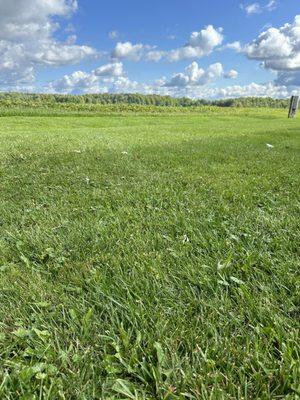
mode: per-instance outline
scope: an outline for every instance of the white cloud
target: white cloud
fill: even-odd
[[[71,45],[63,43],[54,42],[50,40],[44,43],[41,43],[37,52],[31,55],[27,54],[29,61],[35,64],[54,66],[57,66],[77,63],[85,58],[95,56],[95,50],[87,46],[83,46]]]
[[[135,45],[130,42],[118,42],[114,50],[113,50],[111,55],[113,59],[127,59],[133,61],[140,61],[143,56],[145,52],[150,47],[142,44],[135,44]]]
[[[146,61],[152,61],[157,62],[161,60],[167,53],[168,52],[157,50],[152,50],[148,52],[147,53],[145,57]]]
[[[250,96],[261,97],[286,98],[293,94],[297,94],[297,91],[285,85],[284,82],[262,84],[252,83],[248,85],[235,85],[224,87],[211,87],[207,84],[213,82],[222,76],[233,75],[232,70],[225,74],[221,64],[213,64],[205,70],[199,68],[198,64],[194,62],[185,69],[184,73],[178,74],[168,82],[165,77],[148,84],[136,82],[131,80],[125,75],[118,76],[120,71],[119,67],[110,67],[105,65],[89,73],[78,71],[65,76],[49,85],[44,92],[73,93],[132,93],[153,94],[168,95],[176,97],[181,97],[214,99],[223,98],[246,97]],[[295,76],[295,80],[300,78]],[[102,71],[106,71],[103,75]]]
[[[154,93],[164,95],[168,95],[176,97],[186,97],[194,99],[204,98],[205,99],[221,99],[241,97],[262,97],[285,98],[297,93],[296,91],[290,89],[285,86],[278,86],[271,82],[266,84],[262,84],[252,83],[244,86],[238,85],[223,87],[215,87],[194,85],[169,87],[163,86],[161,87],[145,86],[139,90],[144,93]]]
[[[263,32],[253,41],[245,46],[244,50],[248,58],[262,61],[265,68],[277,71],[285,71],[300,70],[300,15],[297,15],[293,23],[287,23],[279,28],[272,27]]]
[[[218,46],[222,44],[224,38],[222,32],[222,28],[215,29],[211,24],[198,32],[193,32],[185,45],[179,48],[167,51],[159,50],[154,46],[145,45],[140,43],[138,44],[133,44],[130,42],[118,42],[111,54],[112,59],[127,59],[133,61],[139,61],[144,58],[147,61],[153,61],[157,62],[164,58],[171,62],[175,62],[186,59],[199,58],[209,54]]]
[[[179,74],[175,74],[170,81],[165,83],[164,86],[169,87],[181,87],[188,86],[190,83],[190,77],[182,73],[177,73]]]
[[[288,37],[282,32],[275,28],[269,28],[268,30],[259,35],[258,39],[249,44],[245,47],[245,51],[249,58],[252,58],[260,60],[268,59],[273,60],[277,59],[286,58],[290,56],[293,50],[292,44]]]
[[[271,82],[266,84],[262,84],[252,83],[244,86],[238,85],[223,87],[195,86],[173,87],[151,87],[150,93],[155,93],[164,95],[168,95],[176,97],[186,97],[194,99],[204,98],[205,99],[221,99],[243,97],[262,97],[283,98],[287,98],[294,94],[299,93],[285,86],[278,86]],[[148,90],[144,92],[149,93],[149,87]]]
[[[30,28],[35,23],[37,27],[42,20],[47,21],[50,16],[66,16],[76,11],[78,6],[76,0],[9,0],[11,1],[1,0],[0,2],[2,34],[18,26],[23,26],[28,23]]]
[[[196,48],[201,48],[201,49],[205,54],[209,54],[213,49],[215,47],[221,44],[223,40],[222,29],[220,28],[216,30],[211,24],[204,29],[199,32],[193,32],[190,37],[190,39],[188,43],[189,46]]]
[[[124,74],[123,71],[123,64],[120,62],[116,62],[118,63],[112,63],[104,65],[96,69],[94,72],[95,75],[101,77],[109,76],[116,77],[122,76]]]
[[[258,14],[262,12],[262,9],[259,3],[253,3],[246,5],[242,4],[240,5],[241,9],[245,11],[248,16],[255,14]]]
[[[55,66],[79,62],[88,57],[95,56],[96,51],[88,46],[75,45],[76,39],[74,35],[65,42],[61,42],[54,38],[54,34],[59,28],[58,22],[54,22],[53,17],[67,17],[77,10],[77,0],[0,0],[0,79],[3,86],[7,84],[17,86],[21,82],[30,84],[34,79],[35,70],[37,66],[50,65]]]
[[[198,32],[193,32],[190,37],[186,45],[180,48],[172,50],[167,53],[167,57],[169,61],[174,62],[179,61],[184,59],[195,58],[199,58],[205,55],[209,55],[216,47],[222,44],[224,38],[222,32],[222,28],[215,29],[212,25],[210,25]]]
[[[175,74],[168,82],[164,77],[149,84],[141,83],[130,80],[125,74],[123,70],[123,64],[119,62],[104,65],[90,72],[77,71],[69,75],[66,75],[50,84],[46,89],[47,92],[54,92],[75,94],[80,93],[101,93],[105,92],[116,93],[149,93],[177,95],[182,92],[185,96],[189,91],[189,97],[193,91],[191,88],[207,87],[207,85],[216,81],[220,78],[224,77],[233,79],[237,77],[237,72],[232,70],[225,74],[222,64],[218,63],[212,64],[205,70],[199,67],[198,62],[193,62],[185,69],[184,73]]]
[[[73,45],[76,44],[77,39],[77,35],[76,34],[72,34],[68,36],[65,42],[65,44],[69,45]]]
[[[82,92],[86,93],[93,92],[98,92],[99,82],[98,77],[94,74],[89,74],[82,71],[77,71],[69,75],[66,75],[62,78],[50,84],[49,89],[53,89],[58,92],[67,93],[75,93]]]
[[[163,86],[168,87],[176,87],[201,86],[207,85],[214,82],[220,78],[224,77],[230,79],[235,79],[238,75],[238,71],[232,70],[226,73],[225,74],[224,69],[221,63],[216,63],[211,65],[205,70],[199,67],[198,62],[194,62],[186,68],[184,73],[180,73],[176,74],[172,77],[170,81],[164,82]]]
[[[270,83],[264,84],[250,83],[252,84],[242,86],[238,85],[230,86],[223,88],[211,89],[210,94],[211,97],[222,98],[248,97],[263,97],[284,98],[288,97],[290,94],[289,90],[284,86],[277,86],[271,82]]]
[[[267,59],[263,64],[265,68],[270,69],[277,71],[295,71],[300,70],[300,54],[298,53],[293,55],[293,56],[289,58],[275,59]]]
[[[218,50],[221,51],[228,49],[236,51],[238,53],[242,51],[242,47],[240,42],[238,41],[234,41],[236,42],[229,43],[219,48]]]
[[[166,91],[158,90],[160,94],[170,95],[176,97],[188,97],[194,99],[204,98],[205,99],[213,99],[245,97],[262,97],[285,98],[289,97],[291,95],[297,93],[294,91],[289,89],[285,86],[278,86],[273,83],[262,84],[252,83],[251,84],[242,86],[236,85],[225,87],[194,86],[176,87],[165,87]]]
[[[237,71],[232,69],[233,70],[231,70],[224,74],[224,77],[227,79],[236,79],[238,77],[238,73]]]
[[[245,11],[248,16],[249,16],[262,13],[264,11],[272,11],[276,9],[278,5],[277,2],[277,0],[269,0],[267,4],[263,5],[259,4],[258,2],[247,4],[240,4],[240,8]]]
[[[128,77],[119,77],[117,80],[113,81],[110,90],[111,93],[127,93],[134,92],[132,93],[139,92],[143,92],[143,85],[142,85],[135,81],[131,81]]]
[[[277,0],[270,0],[266,6],[266,8],[265,6],[266,10],[271,11],[275,10],[277,8],[278,4],[277,5]]]
[[[46,91],[64,93],[99,93],[113,90],[114,85],[120,85],[120,82],[123,82],[125,87],[125,82],[128,78],[124,77],[123,64],[119,62],[117,63],[112,63],[101,66],[89,73],[81,71],[77,71],[69,75],[62,76],[62,78],[50,83],[50,84],[46,89]]]

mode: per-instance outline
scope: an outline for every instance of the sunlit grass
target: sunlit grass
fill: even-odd
[[[133,115],[93,117],[0,117],[0,145],[1,203],[0,230],[0,399],[15,399],[295,399],[300,394],[299,335],[300,120],[287,120],[285,111],[220,109],[211,113],[161,116]]]

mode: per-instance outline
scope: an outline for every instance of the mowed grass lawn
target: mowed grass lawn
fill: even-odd
[[[0,125],[0,399],[11,399],[289,399],[300,398],[299,306],[300,230],[300,119],[288,120],[285,111],[220,111],[207,114],[147,116],[137,115],[75,117],[1,117]]]

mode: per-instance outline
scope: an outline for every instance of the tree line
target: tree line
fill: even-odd
[[[0,107],[53,107],[61,104],[80,105],[90,105],[95,104],[102,105],[125,104],[151,106],[180,107],[211,106],[224,107],[234,107],[249,108],[256,107],[279,108],[287,108],[289,104],[289,99],[276,99],[269,97],[264,98],[260,97],[246,97],[227,99],[212,100],[198,99],[192,99],[184,97],[180,98],[176,98],[169,96],[134,94],[96,94],[74,95],[50,94],[9,93],[8,93],[0,93]]]

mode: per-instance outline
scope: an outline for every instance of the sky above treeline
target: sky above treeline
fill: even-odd
[[[0,90],[51,93],[82,94],[89,93],[149,93],[207,99],[249,96],[287,97],[300,92],[300,0],[260,0],[256,1],[220,0],[153,0],[149,1],[135,0],[116,0],[107,2],[102,0],[0,0]]]

